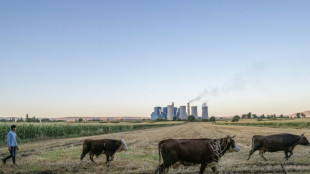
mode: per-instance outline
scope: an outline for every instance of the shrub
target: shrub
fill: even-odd
[[[209,120],[211,122],[216,122],[216,120],[215,116],[211,116]]]
[[[240,118],[241,117],[237,115],[235,116],[234,116],[231,122],[238,122]]]
[[[195,117],[193,115],[189,115],[191,116],[188,116],[188,121],[193,122],[191,121],[195,121]]]

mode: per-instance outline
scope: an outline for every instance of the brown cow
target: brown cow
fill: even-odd
[[[169,139],[160,141],[158,145],[159,161],[159,166],[154,173],[156,174],[158,172],[161,174],[165,169],[167,173],[170,166],[174,165],[177,163],[187,166],[200,164],[201,165],[199,174],[203,174],[208,164],[213,163],[217,163],[223,155],[227,152],[231,152],[236,151],[237,153],[240,149],[235,143],[233,137],[228,136],[220,139]],[[213,172],[216,172],[216,168],[214,165],[212,168]],[[163,163],[161,165],[161,158],[163,159]]]
[[[126,143],[124,139],[119,140],[109,139],[101,139],[97,140],[86,139],[83,143],[83,151],[81,155],[80,160],[82,161],[86,154],[89,153],[90,157],[90,160],[95,163],[94,159],[93,161],[93,157],[95,154],[97,158],[100,154],[105,154],[106,156],[106,164],[109,165],[109,162],[113,160],[115,152],[120,151],[118,152],[125,150],[125,151],[128,149]],[[110,158],[111,156],[111,160]]]

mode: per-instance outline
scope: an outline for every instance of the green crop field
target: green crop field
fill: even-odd
[[[26,143],[26,142],[45,139],[58,138],[78,137],[83,136],[96,135],[112,133],[129,131],[143,129],[169,126],[184,123],[182,122],[141,122],[137,123],[133,122],[97,123],[89,122],[91,123],[16,123],[17,129],[18,141],[22,143]],[[6,145],[6,140],[7,134],[10,129],[10,126],[15,123],[0,123],[0,146]]]

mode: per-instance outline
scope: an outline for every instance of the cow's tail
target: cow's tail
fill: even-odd
[[[82,152],[80,159],[81,162],[85,156],[89,151],[90,150],[90,146],[91,146],[89,141],[87,140],[86,139],[83,143],[83,147]]]
[[[254,149],[254,142],[255,134],[252,138],[252,147],[251,145],[252,148],[250,149]]]

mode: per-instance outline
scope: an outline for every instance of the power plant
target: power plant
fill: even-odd
[[[154,120],[159,119],[176,120],[180,119],[181,120],[187,120],[189,115],[192,115],[196,118],[194,119],[199,119],[198,112],[198,107],[196,106],[190,106],[190,103],[187,103],[187,106],[180,106],[179,108],[175,107],[174,102],[172,102],[171,105],[167,105],[167,107],[159,107],[161,106],[154,107],[154,112],[151,113],[151,119]],[[202,106],[202,113],[201,118],[204,119],[208,119],[208,107],[206,103],[203,103]]]

